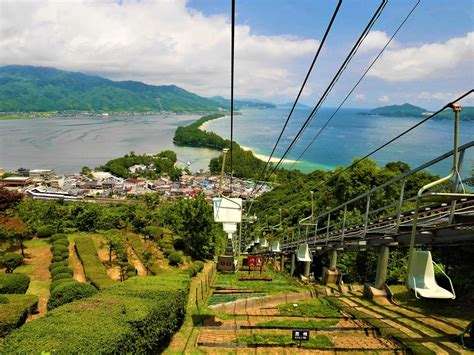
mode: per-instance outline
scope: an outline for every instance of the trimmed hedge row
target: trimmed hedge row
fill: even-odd
[[[185,273],[132,278],[98,294],[89,298],[59,307],[50,312],[47,316],[31,322],[7,336],[4,340],[2,350],[9,354],[19,354],[48,352],[62,354],[83,353],[98,354],[127,353],[159,353],[166,347],[169,341],[182,322],[184,317],[190,280]]]
[[[22,294],[26,293],[30,283],[30,277],[26,275],[18,273],[0,273],[0,294]]]
[[[62,305],[78,300],[95,295],[98,291],[95,287],[89,284],[84,284],[72,279],[65,282],[55,285],[54,289],[51,289],[51,293],[47,303],[47,307],[48,311],[49,311]]]
[[[184,271],[187,272],[190,277],[192,277],[196,276],[199,272],[203,270],[204,266],[204,263],[201,261],[195,261]]]
[[[75,247],[78,255],[83,265],[86,276],[90,283],[100,290],[106,289],[114,285],[116,282],[109,278],[107,274],[106,269],[99,259],[94,242],[90,236],[85,235],[75,236]]]
[[[51,242],[52,262],[49,267],[50,273],[52,278],[52,282],[50,285],[50,291],[52,292],[54,288],[61,284],[65,281],[73,281],[74,271],[68,267],[69,263],[69,242],[65,234],[55,234],[48,240]]]
[[[2,299],[6,298],[6,303],[0,302],[0,337],[4,337],[10,332],[24,324],[27,318],[28,314],[36,312],[38,304],[38,297],[34,295],[20,295],[16,294],[14,295],[2,295]]]

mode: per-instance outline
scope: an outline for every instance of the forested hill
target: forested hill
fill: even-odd
[[[406,103],[401,105],[394,105],[375,108],[367,112],[362,112],[361,115],[375,115],[391,117],[427,117],[430,113],[430,111],[420,107]],[[460,120],[465,121],[474,121],[474,107],[465,106],[467,107],[463,107],[460,116]],[[438,120],[447,120],[455,118],[451,109],[446,109],[432,118]]]
[[[164,86],[156,86],[134,81],[114,81],[100,77],[88,75],[81,73],[64,71],[52,68],[14,65],[0,67],[0,112],[29,112],[62,111],[74,110],[107,112],[120,111],[138,112],[155,111],[165,111],[180,112],[185,111],[202,112],[215,110],[220,107],[219,103],[187,91],[174,85]]]
[[[426,109],[406,103],[401,105],[394,105],[375,108],[364,114],[372,115],[376,115],[394,117],[421,117],[424,112],[429,112]]]

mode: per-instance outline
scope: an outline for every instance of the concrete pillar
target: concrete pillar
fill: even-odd
[[[306,261],[304,266],[304,276],[309,278],[310,273],[311,263],[310,261]]]
[[[330,271],[336,271],[337,263],[337,251],[338,250],[334,249],[332,250],[331,250],[329,255],[330,259],[330,263],[329,268]]]
[[[293,276],[294,274],[295,268],[296,256],[293,252],[293,254],[291,254],[291,263],[290,276]]]
[[[384,245],[380,247],[378,255],[378,260],[376,274],[375,284],[375,288],[380,289],[380,290],[384,288],[384,285],[386,281],[387,275],[387,271],[389,256],[389,247]]]
[[[280,267],[280,271],[283,272],[284,272],[285,256],[284,254],[281,254]]]

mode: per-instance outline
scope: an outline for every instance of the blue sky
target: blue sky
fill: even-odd
[[[0,65],[17,64],[48,66],[100,75],[115,80],[136,80],[155,85],[174,84],[204,96],[230,96],[230,0],[89,0],[85,1],[23,0],[19,1],[0,1]],[[472,0],[422,0],[414,14],[348,101],[345,107],[370,107],[408,102],[434,110],[473,87],[474,25]],[[237,0],[235,96],[242,98],[255,98],[279,103],[292,101],[295,97],[337,2],[333,0]],[[380,1],[366,0],[345,0],[302,98],[302,103],[315,104],[378,5]],[[391,0],[354,59],[325,102],[329,106],[338,105],[414,4],[414,0]],[[474,104],[474,100],[468,99],[463,104]]]
[[[236,22],[250,27],[253,33],[260,35],[287,35],[303,38],[320,39],[337,1],[325,1],[303,0],[296,1],[280,0],[238,0],[236,7]],[[468,33],[473,31],[474,25],[473,1],[465,0],[450,1],[446,0],[423,0],[395,38],[395,42],[404,47],[419,47],[428,43],[441,43],[457,37],[464,37]],[[342,60],[341,54],[351,46],[381,1],[362,0],[344,1],[326,47],[334,53],[321,57],[312,77],[324,78],[327,69],[332,67],[331,62],[336,58]],[[439,98],[424,99],[420,98],[411,100],[433,110],[452,94],[454,98],[457,94],[470,89],[473,85],[473,50],[471,45],[471,63],[461,69],[464,77],[460,77],[454,73],[455,79],[445,78],[415,80],[402,84],[403,89],[411,91],[407,98],[418,92],[419,96],[429,93]],[[375,92],[382,92],[386,94],[359,102],[351,101],[349,106],[359,106],[363,107],[377,105],[380,97],[389,97],[388,103],[402,103],[404,97],[400,97],[400,83],[384,81],[368,77],[360,86],[359,95],[369,96]],[[389,2],[373,30],[385,32],[390,37],[401,21],[417,1],[400,0]],[[210,16],[231,12],[229,2],[210,0],[189,0],[188,6]],[[358,66],[352,67],[347,76],[355,83],[363,68],[370,63],[369,57],[359,56]],[[336,105],[343,96],[343,88],[349,89],[351,80],[343,80],[340,91],[328,99],[329,105]],[[299,62],[292,69],[303,76],[307,66]],[[306,97],[302,100],[308,105],[312,102],[310,97]],[[466,100],[470,105],[473,100]],[[319,98],[315,92],[314,98]],[[392,93],[393,100],[389,99]]]

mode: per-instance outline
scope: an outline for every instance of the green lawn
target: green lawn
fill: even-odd
[[[257,293],[268,294],[272,294],[286,292],[300,292],[305,290],[308,288],[300,284],[294,279],[288,276],[275,272],[271,268],[267,266],[263,274],[272,276],[272,281],[256,281],[252,280],[244,281],[239,281],[239,275],[247,275],[249,272],[240,272],[229,274],[218,274],[215,286],[218,287],[230,288],[247,289],[255,291]],[[255,274],[259,272],[253,271],[252,274]]]
[[[330,304],[326,299],[322,298],[316,298],[309,301],[302,302],[298,303],[291,303],[280,305],[278,313],[279,315],[288,316],[296,316],[319,317],[335,317],[337,318],[341,316],[337,308]]]

